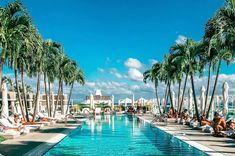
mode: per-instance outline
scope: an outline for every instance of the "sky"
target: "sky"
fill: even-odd
[[[82,100],[86,94],[94,93],[95,89],[101,89],[103,94],[108,95],[115,94],[115,101],[120,98],[129,97],[134,93],[136,97],[153,98],[154,96],[153,84],[144,84],[142,81],[142,73],[154,63],[158,61],[162,61],[164,54],[168,53],[170,46],[185,39],[186,36],[197,41],[201,40],[204,33],[204,27],[209,18],[213,16],[218,8],[224,4],[224,0],[165,0],[163,1],[157,0],[62,0],[50,1],[46,0],[21,0],[30,13],[34,23],[42,35],[43,39],[51,39],[61,43],[64,47],[65,53],[78,62],[86,77],[86,85],[82,87],[77,85],[72,98]],[[226,78],[231,79],[235,66],[231,65],[228,69],[227,65],[223,65],[222,72]],[[165,89],[163,83],[160,87],[160,97]],[[0,6],[12,1],[10,0],[2,0]],[[13,73],[5,68],[4,73],[10,75]],[[28,81],[32,83],[32,79]]]

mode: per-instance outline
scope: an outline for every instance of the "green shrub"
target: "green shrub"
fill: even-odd
[[[2,136],[0,136],[0,142],[7,140]]]

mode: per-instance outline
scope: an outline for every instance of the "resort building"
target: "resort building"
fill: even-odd
[[[94,105],[97,104],[109,104],[107,105],[111,106],[113,100],[111,100],[115,97],[111,96],[103,96],[101,92],[101,90],[96,90],[94,95],[92,94],[89,95],[91,96],[87,96],[86,95],[85,100],[83,103],[85,104],[89,104],[93,103]]]

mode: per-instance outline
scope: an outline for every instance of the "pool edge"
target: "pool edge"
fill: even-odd
[[[61,141],[67,136],[74,130],[78,127],[66,127],[67,129],[58,134],[52,138],[48,139],[46,142],[41,144],[24,154],[23,156],[37,156],[37,155],[39,156],[43,155],[53,147]]]
[[[155,125],[153,126],[163,131],[168,134],[173,136],[183,142],[203,152],[211,156],[227,156],[223,154],[218,152],[195,141],[190,140],[190,139],[185,136],[176,136],[175,137],[174,132],[170,131],[165,127],[160,127]],[[151,122],[150,120],[146,119],[145,118],[140,116],[135,116],[141,120],[150,124]]]

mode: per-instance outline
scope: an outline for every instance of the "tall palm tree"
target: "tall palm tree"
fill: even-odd
[[[2,76],[3,66],[9,54],[10,53],[15,50],[15,49],[11,47],[16,47],[15,44],[18,44],[18,40],[19,40],[25,36],[26,31],[29,27],[31,22],[27,12],[23,6],[19,1],[17,1],[0,8],[0,17],[1,21],[0,30],[0,46],[2,50],[0,54],[0,90],[1,88],[2,80]]]
[[[145,71],[143,75],[144,79],[143,78],[144,83],[147,83],[147,80],[149,80],[154,83],[155,88],[155,92],[158,106],[160,115],[162,115],[160,104],[158,98],[159,100],[158,91],[159,76],[158,78],[159,74],[159,72],[161,67],[161,63],[155,63],[152,67],[151,69]]]
[[[67,80],[67,85],[68,85],[72,86],[70,88],[69,96],[67,104],[67,106],[65,114],[68,114],[69,106],[70,102],[73,89],[75,81],[76,82],[79,84],[84,85],[85,83],[85,81],[84,74],[80,68],[78,68],[76,62],[71,60],[71,69],[68,74],[71,75],[67,77],[70,77],[68,81]]]
[[[214,17],[210,20],[208,22],[206,26],[206,30],[205,37],[209,43],[209,47],[208,54],[212,53],[212,52],[216,54],[214,58],[215,61],[217,65],[216,76],[215,82],[213,88],[208,110],[206,116],[208,118],[214,98],[214,97],[216,90],[217,84],[219,77],[221,68],[221,64],[223,60],[227,62],[228,65],[232,60],[232,56],[233,57],[235,53],[234,51],[235,45],[234,47],[235,34],[234,36],[235,28],[234,20],[235,16],[235,9],[234,11],[235,5],[235,1],[233,0],[227,0],[224,6],[220,9],[218,11]]]

